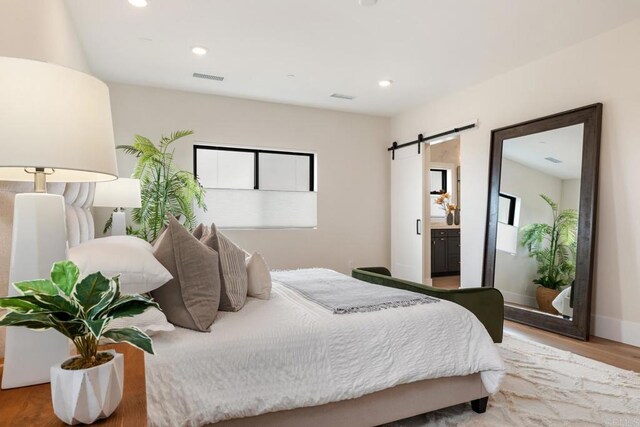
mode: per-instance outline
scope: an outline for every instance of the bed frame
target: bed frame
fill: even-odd
[[[478,413],[485,413],[488,400],[488,393],[481,382],[480,373],[470,375],[424,380],[394,387],[353,399],[329,403],[322,405],[268,413],[257,416],[227,420],[207,426],[214,427],[251,427],[255,426],[268,427],[324,427],[328,426],[337,427],[369,427],[391,422],[470,401],[472,410]]]

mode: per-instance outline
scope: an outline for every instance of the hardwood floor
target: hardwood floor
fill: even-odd
[[[505,320],[504,330],[516,335],[532,340],[536,342],[554,347],[627,370],[631,370],[640,373],[640,347],[636,347],[597,337],[591,336],[590,341],[585,342],[552,333],[528,326]]]
[[[460,287],[460,275],[454,276],[432,277],[432,286],[434,287],[448,289],[456,289]]]

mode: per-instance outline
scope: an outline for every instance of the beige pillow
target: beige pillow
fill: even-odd
[[[204,226],[201,222],[193,231],[192,234],[195,238],[199,240],[202,238],[204,230]]]
[[[245,262],[246,253],[218,231],[213,223],[210,228],[210,233],[201,241],[219,254],[219,265],[221,289],[219,310],[224,311],[238,311],[243,307],[246,299],[248,283]]]
[[[159,238],[154,248],[154,255],[172,275],[173,279],[151,293],[153,297],[158,303],[169,321],[175,325],[199,331],[207,331],[216,317],[220,300],[220,274],[218,266],[218,255],[215,251],[199,242],[175,218],[171,217],[167,229]]]
[[[248,296],[266,300],[270,298],[272,283],[268,266],[261,254],[254,252],[252,255],[246,258],[246,265],[248,280]]]
[[[204,224],[200,223],[194,230],[192,234],[196,239],[201,240],[209,234],[209,227],[205,226]]]

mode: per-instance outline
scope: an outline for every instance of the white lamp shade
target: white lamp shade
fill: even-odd
[[[48,182],[87,182],[113,180],[117,175],[117,169],[112,121],[108,88],[103,82],[89,75],[64,67],[43,62],[18,58],[0,57],[0,180],[21,181],[33,181],[33,175],[25,172],[25,168],[44,168],[53,173],[47,176]]]
[[[137,208],[141,207],[141,195],[140,182],[138,179],[120,178],[114,181],[104,182],[100,182],[96,184],[93,206],[100,207],[110,207]]]

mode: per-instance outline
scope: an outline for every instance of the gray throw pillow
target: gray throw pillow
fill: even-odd
[[[192,233],[192,234],[196,239],[201,240],[204,234],[205,228],[204,224],[200,223],[194,230]]]
[[[246,300],[248,285],[247,272],[245,262],[246,253],[217,230],[214,223],[210,228],[210,233],[201,241],[219,254],[219,265],[221,289],[219,310],[224,311],[238,311],[243,307]]]
[[[194,229],[194,230],[192,234],[197,239],[201,241],[208,235],[209,235],[210,231],[209,227],[201,223]]]
[[[162,309],[170,323],[182,327],[199,331],[208,331],[217,314],[220,298],[220,277],[218,255],[213,249],[204,245],[189,233],[175,218],[171,217],[167,228],[157,241],[154,247],[154,254],[156,258],[172,275],[173,279],[151,293]]]

